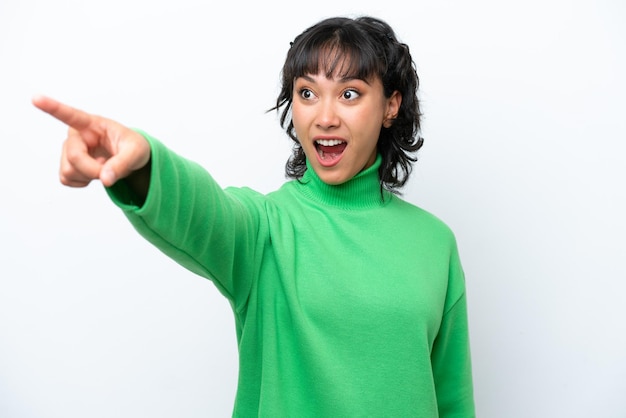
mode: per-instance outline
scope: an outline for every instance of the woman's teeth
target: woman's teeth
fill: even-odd
[[[336,139],[319,139],[321,140],[316,140],[316,142],[318,145],[327,146],[334,146],[339,145],[344,142],[345,141],[343,141]]]

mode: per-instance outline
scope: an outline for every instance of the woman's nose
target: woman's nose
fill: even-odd
[[[340,125],[340,120],[334,103],[330,103],[323,101],[318,104],[318,110],[316,123],[320,128],[325,129],[334,128]]]

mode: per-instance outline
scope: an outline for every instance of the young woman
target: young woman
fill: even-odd
[[[202,167],[177,155],[147,133],[131,130],[109,119],[91,115],[45,97],[36,97],[33,104],[70,126],[64,147],[60,173],[62,184],[79,187],[100,178],[114,202],[124,210],[131,223],[147,239],[186,268],[211,280],[231,304],[236,323],[240,360],[239,382],[233,417],[474,417],[474,411],[464,278],[453,233],[436,217],[398,197],[396,191],[406,183],[416,152],[421,146],[417,75],[407,46],[397,40],[392,29],[380,19],[366,18],[330,18],[310,27],[293,41],[283,68],[282,88],[274,110],[281,111],[281,123],[296,145],[285,169],[292,180],[266,196],[246,188],[221,189]]]

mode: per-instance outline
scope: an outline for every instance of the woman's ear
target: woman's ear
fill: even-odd
[[[389,128],[393,125],[393,121],[397,116],[401,105],[402,99],[402,94],[396,90],[392,94],[386,101],[386,109],[385,116],[383,120],[383,125],[385,128]]]

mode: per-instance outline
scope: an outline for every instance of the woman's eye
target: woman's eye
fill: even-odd
[[[313,92],[310,90],[305,88],[300,90],[300,96],[304,99],[308,100],[313,98],[314,96]]]
[[[343,100],[344,99],[349,100],[353,100],[359,97],[359,93],[356,90],[350,89],[346,90],[342,93]]]

